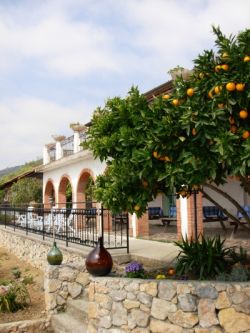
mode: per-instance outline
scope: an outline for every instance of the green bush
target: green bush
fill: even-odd
[[[177,258],[176,263],[176,271],[178,275],[188,274],[192,277],[202,280],[214,278],[215,276],[219,274],[227,271],[229,264],[228,259],[232,248],[224,248],[224,240],[220,240],[220,236],[216,236],[212,238],[205,238],[203,235],[200,240],[185,240],[174,242],[181,250]]]
[[[0,312],[15,312],[27,306],[30,302],[30,297],[27,289],[24,283],[18,283],[14,282],[10,284],[6,286],[7,285],[1,285],[0,288]]]

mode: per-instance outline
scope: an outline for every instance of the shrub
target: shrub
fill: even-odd
[[[250,272],[243,266],[239,264],[240,265],[235,266],[234,265],[229,273],[224,272],[217,275],[216,278],[217,281],[224,281],[245,282],[249,280],[250,278]]]
[[[176,265],[176,271],[178,275],[191,274],[195,278],[202,280],[206,279],[210,279],[217,275],[226,271],[229,264],[227,260],[231,252],[232,248],[223,248],[224,240],[220,240],[220,236],[216,236],[212,238],[205,238],[203,235],[200,240],[185,240],[174,242],[181,250],[177,258]]]
[[[144,270],[143,265],[135,261],[130,263],[125,267],[125,269],[126,277],[133,278],[145,278],[145,274]]]
[[[26,287],[23,283],[18,283],[14,282],[6,286],[2,285],[0,287],[0,312],[16,312],[16,311],[25,307],[29,304],[30,300],[30,297],[28,291]]]

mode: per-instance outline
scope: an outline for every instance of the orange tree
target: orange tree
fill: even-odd
[[[225,37],[218,28],[213,28],[216,39],[217,52],[204,50],[194,61],[193,73],[190,79],[186,81],[179,77],[173,82],[173,89],[170,94],[156,97],[149,105],[144,96],[139,93],[138,89],[133,87],[126,98],[116,97],[108,100],[103,108],[98,108],[94,113],[85,146],[93,152],[94,156],[106,161],[107,165],[106,172],[97,178],[95,189],[95,197],[115,212],[126,210],[130,212],[136,212],[139,217],[145,210],[148,202],[154,198],[160,190],[167,194],[174,189],[182,196],[188,196],[193,188],[198,188],[210,199],[205,190],[205,186],[215,189],[225,196],[241,210],[240,205],[226,193],[218,189],[213,184],[224,184],[229,176],[238,176],[245,191],[250,194],[249,178],[250,160],[250,105],[249,101],[250,93],[250,30],[246,30],[235,36]]]

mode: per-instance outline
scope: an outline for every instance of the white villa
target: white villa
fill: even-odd
[[[106,164],[97,159],[95,159],[90,151],[83,150],[80,144],[86,137],[87,126],[73,126],[73,135],[67,138],[61,135],[54,136],[54,142],[45,145],[43,151],[43,166],[41,170],[43,174],[43,201],[46,206],[50,205],[51,196],[54,198],[54,202],[57,207],[64,207],[66,203],[66,192],[67,184],[70,183],[72,190],[72,198],[73,208],[84,208],[82,203],[86,201],[85,194],[85,190],[87,182],[90,176],[95,180],[98,175],[104,172]],[[193,223],[194,215],[194,199],[192,195],[189,199],[182,199],[176,200],[177,214],[177,230],[179,235],[191,237],[194,233],[194,227]],[[138,220],[134,215],[130,219],[130,235],[135,237],[140,236],[147,236],[149,233],[149,227],[148,214],[144,214],[142,218]],[[235,179],[230,179],[224,188],[229,193],[242,205],[250,205],[250,199],[242,189],[239,182]],[[203,206],[211,206],[213,204],[207,200],[199,193],[196,199],[196,214],[198,233],[202,232],[203,228]],[[171,90],[171,82],[166,82],[160,86],[146,93],[145,95],[149,102],[152,100],[153,96],[165,93]],[[236,216],[237,212],[231,203],[217,194],[217,193],[207,189],[208,193],[232,214]],[[164,215],[168,214],[167,210],[169,204],[166,199],[165,195],[160,194],[153,202],[149,203],[149,208],[154,206],[163,208]]]

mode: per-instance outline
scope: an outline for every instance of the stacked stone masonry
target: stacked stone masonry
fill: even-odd
[[[209,282],[199,282],[193,281],[187,282],[146,280],[119,278],[92,278],[89,288],[89,332],[108,333],[184,333],[217,333],[222,332],[231,333],[250,332],[250,283],[231,283]]]
[[[50,321],[47,319],[38,319],[34,320],[28,320],[3,324],[0,324],[0,333],[52,333],[51,329],[50,328]]]

